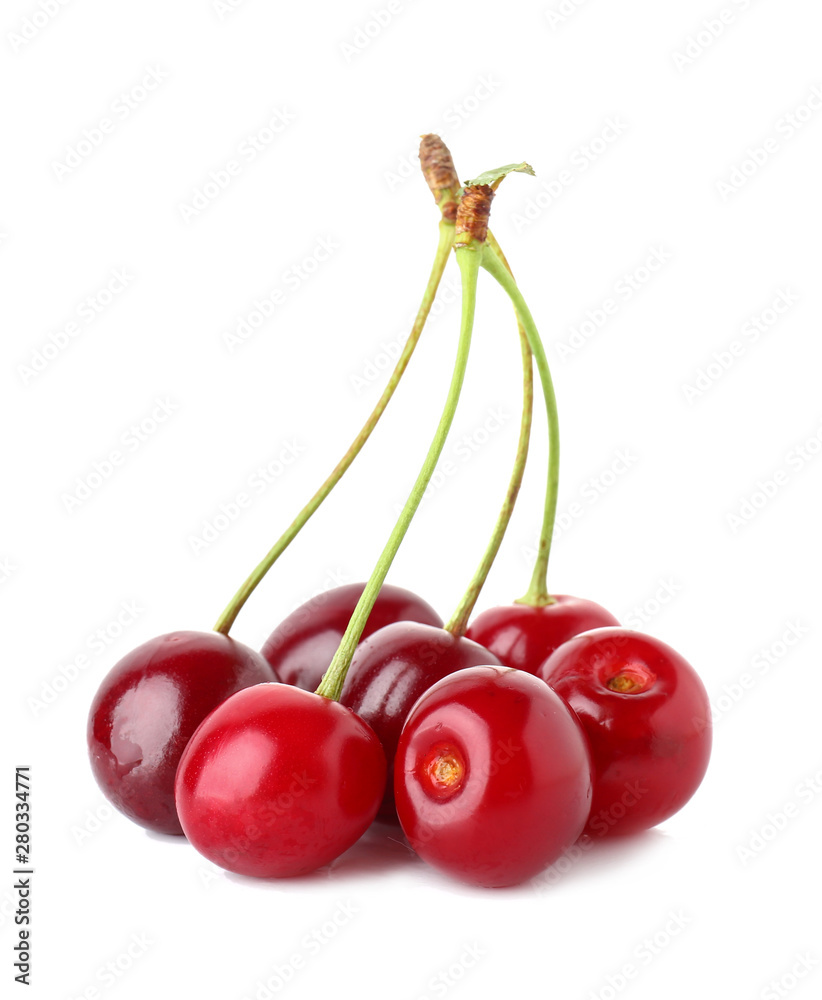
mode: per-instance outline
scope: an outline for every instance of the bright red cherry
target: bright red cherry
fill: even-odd
[[[370,725],[382,743],[389,767],[384,798],[379,813],[380,819],[396,821],[393,790],[393,762],[402,727],[414,703],[431,685],[445,676],[463,668],[500,662],[488,650],[468,639],[455,637],[445,629],[417,623],[400,622],[384,627],[363,643],[356,651],[344,686],[341,701]]]
[[[219,632],[177,631],[149,640],[122,658],[104,679],[91,705],[87,736],[92,769],[99,786],[114,806],[135,822],[153,831],[169,834],[182,834],[174,802],[174,778],[181,754],[198,725],[217,705],[242,688],[278,678],[270,666],[256,651]]]
[[[195,848],[219,866],[239,874],[263,877],[280,877],[304,874],[328,863],[356,842],[373,820],[384,790],[387,761],[376,735],[361,719],[337,702],[286,684],[262,684],[237,693],[221,705],[201,724],[184,753],[177,774],[176,801],[184,832]]]
[[[592,764],[585,736],[576,717],[556,694],[531,674],[503,667],[481,666],[459,671],[440,680],[422,696],[411,711],[401,735],[395,763],[395,797],[400,822],[412,848],[431,865],[464,881],[483,886],[497,887],[517,884],[541,872],[575,842],[585,826],[591,803]]]
[[[365,587],[363,582],[334,588],[310,599],[285,618],[270,635],[261,651],[262,655],[274,668],[282,681],[315,692],[335,653],[351,616]],[[386,625],[400,621],[412,621],[442,627],[442,619],[430,605],[412,592],[393,585],[383,585],[365,627],[360,641]]]
[[[537,672],[576,711],[591,744],[595,770],[593,803],[587,830],[591,835],[622,834],[653,827],[678,811],[692,797],[707,769],[711,746],[710,708],[707,693],[697,673],[677,652],[659,640],[626,628],[602,628],[577,636],[557,649]]]
[[[555,603],[541,607],[517,604],[492,608],[477,615],[465,634],[491,651],[506,665],[535,674],[546,658],[560,645],[581,632],[604,626],[620,625],[618,620],[603,607],[590,600],[566,595],[552,595]]]

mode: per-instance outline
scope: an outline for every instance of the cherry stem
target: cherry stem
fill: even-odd
[[[335,700],[339,700],[347,673],[356,648],[385,578],[431,479],[444,447],[460,397],[469,355],[475,310],[477,281],[480,263],[482,244],[474,244],[455,250],[461,274],[462,292],[461,325],[457,353],[451,381],[442,415],[421,469],[384,549],[350,619],[339,646],[315,693]]]
[[[455,224],[443,217],[439,224],[439,241],[427,285],[410,333],[382,395],[367,420],[346,452],[321,486],[238,590],[215,624],[214,631],[227,635],[242,607],[271,567],[287,548],[342,478],[366,443],[395,392],[413,354],[427,319],[448,260],[454,236]]]
[[[549,367],[542,342],[530,311],[513,277],[501,262],[500,257],[487,247],[482,256],[482,265],[500,284],[512,300],[527,337],[540,378],[547,414],[549,455],[543,520],[534,570],[528,590],[524,596],[515,602],[536,607],[540,607],[556,603],[548,592],[546,580],[557,506],[560,449],[557,404]]]
[[[480,563],[472,578],[464,595],[445,628],[450,633],[458,638],[464,635],[471,614],[500,548],[513,512],[522,481],[528,455],[533,409],[533,365],[531,349],[523,325],[518,319],[517,323],[522,357],[523,385],[522,394],[523,398],[520,430],[514,464],[504,500],[487,547]],[[509,273],[510,267],[490,230],[487,235],[487,248],[496,255]]]

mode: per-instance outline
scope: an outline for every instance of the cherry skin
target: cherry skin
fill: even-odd
[[[184,748],[199,724],[217,705],[242,688],[278,678],[270,666],[257,652],[225,635],[214,632],[177,631],[151,639],[130,652],[113,667],[98,689],[90,710],[87,735],[92,771],[102,791],[115,807],[137,823],[153,831],[168,834],[183,834],[174,803],[174,776]]]
[[[402,731],[395,763],[395,796],[399,818],[410,845],[426,862],[455,877],[479,886],[499,887],[517,884],[540,873],[575,842],[585,826],[591,804],[592,762],[582,727],[564,702],[534,675],[501,666],[478,666],[453,673],[433,685],[415,704]]]
[[[282,681],[312,691],[316,690],[338,647],[349,620],[365,587],[364,582],[334,588],[310,599],[285,618],[270,635],[261,651],[262,655],[274,668]],[[428,603],[410,591],[391,585],[383,585],[361,636],[361,641],[382,627],[397,621],[412,621],[442,627],[442,619]]]
[[[235,694],[208,716],[189,743],[179,765],[176,784],[177,807],[185,834],[194,847],[214,863],[234,873],[260,877],[281,877],[305,874],[333,860],[359,839],[374,818],[385,787],[386,760],[377,737],[364,722],[338,702],[287,684],[261,684]]]
[[[692,666],[668,645],[655,638],[628,629],[602,628],[577,636],[554,651],[537,674],[568,702],[583,724],[591,746],[595,768],[594,797],[587,832],[594,836],[630,833],[655,826],[678,811],[693,795],[707,770],[712,738],[710,706],[705,688]]]
[[[431,685],[445,676],[463,668],[487,664],[499,664],[497,658],[486,649],[467,638],[457,638],[444,629],[418,623],[398,622],[384,627],[359,646],[351,663],[342,694],[341,701],[370,725],[382,743],[389,767],[385,793],[379,812],[380,819],[397,822],[393,791],[393,762],[402,727],[414,703]]]
[[[519,604],[492,608],[477,615],[465,634],[490,650],[506,665],[535,674],[546,658],[560,645],[581,632],[604,626],[616,626],[620,623],[611,613],[593,601],[568,595],[552,595],[555,603],[541,607]]]

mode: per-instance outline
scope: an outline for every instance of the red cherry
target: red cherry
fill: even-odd
[[[217,708],[199,727],[181,759],[176,780],[176,803],[185,834],[196,849],[219,866],[239,874],[263,877],[282,877],[307,873],[328,863],[356,842],[373,820],[385,787],[386,761],[377,737],[363,721],[337,702],[286,684],[262,684],[237,693]]]
[[[455,637],[445,629],[416,623],[398,622],[381,629],[360,646],[355,653],[342,693],[341,702],[366,721],[376,733],[384,748],[389,767],[384,798],[379,811],[380,819],[396,821],[393,790],[393,762],[402,727],[409,712],[418,698],[439,679],[463,668],[486,664],[499,664],[497,658],[486,649],[469,639]]]
[[[135,822],[153,831],[169,834],[182,834],[174,803],[174,780],[179,759],[192,734],[209,712],[235,692],[252,685],[278,679],[269,665],[256,651],[218,632],[178,631],[149,640],[122,658],[104,679],[91,705],[87,736],[92,769],[99,786],[114,806]]]
[[[315,692],[338,646],[351,616],[365,587],[362,582],[335,588],[311,598],[285,618],[270,635],[261,651],[262,655],[274,667],[281,681]],[[420,597],[400,587],[383,585],[367,622],[360,641],[386,625],[400,621],[412,621],[442,627],[442,620],[434,609]]]
[[[711,748],[710,707],[706,691],[694,668],[667,644],[649,636],[623,628],[602,628],[577,636],[557,649],[537,672],[574,709],[588,736],[596,769],[592,809],[587,829],[591,835],[634,832],[654,826],[677,812],[693,795],[706,772]]]
[[[400,822],[412,848],[428,863],[466,882],[491,887],[513,885],[530,878],[557,859],[580,836],[590,811],[592,766],[585,736],[576,717],[556,694],[530,674],[504,667],[480,666],[459,671],[437,682],[417,701],[403,728],[395,763],[395,796]]]
[[[541,607],[518,604],[497,607],[484,611],[475,618],[466,632],[467,636],[490,650],[507,666],[535,673],[547,657],[560,645],[581,632],[604,626],[620,625],[618,620],[604,608],[592,601],[567,595],[552,595],[555,603]]]

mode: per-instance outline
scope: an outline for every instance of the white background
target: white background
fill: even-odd
[[[320,997],[331,989],[362,997],[818,997],[822,980],[818,892],[822,759],[819,742],[820,316],[822,118],[818,4],[813,0],[739,2],[709,3],[667,5],[645,0],[460,5],[406,0],[366,3],[212,5],[208,0],[123,4],[70,0],[48,19],[33,0],[8,0],[2,11],[2,434],[3,808],[0,977],[12,983],[13,766],[32,766],[34,808],[33,997]],[[418,134],[429,130],[447,137],[462,177],[525,157],[539,176],[508,178],[494,203],[493,226],[547,340],[564,429],[560,512],[578,511],[557,538],[548,586],[591,598],[678,648],[704,676],[717,716],[713,762],[702,788],[684,811],[652,833],[598,848],[533,884],[508,891],[475,891],[438,876],[381,829],[315,877],[267,884],[222,874],[181,840],[152,837],[108,809],[87,767],[84,723],[95,688],[119,657],[146,638],[174,629],[208,629],[237,586],[340,456],[381,391],[387,350],[407,333],[436,245],[437,210],[414,165]],[[256,647],[287,612],[324,586],[367,577],[430,440],[449,376],[458,324],[452,261],[444,294],[392,407],[353,471],[249,602],[232,634]],[[448,617],[474,568],[502,497],[518,429],[519,353],[507,303],[490,280],[483,280],[467,387],[445,455],[455,469],[428,498],[388,579],[420,592]],[[480,606],[510,601],[525,590],[540,516],[546,436],[538,419],[522,499]],[[65,499],[162,399],[173,411],[85,501],[69,510]],[[280,472],[235,523],[195,554],[193,541],[263,465]],[[223,336],[277,287],[287,294],[273,316],[232,352]],[[242,168],[196,215],[184,209],[231,158]],[[569,353],[570,333],[612,296],[620,308]],[[782,291],[795,301],[756,341],[744,333]],[[126,289],[87,323],[88,309],[118,268],[129,275]],[[304,265],[322,239],[337,247],[325,262]],[[81,142],[106,117],[113,127],[95,147]],[[639,270],[654,249],[669,259],[652,275]],[[78,325],[62,350],[46,347],[72,321]],[[628,300],[616,287],[632,273],[640,287]],[[38,374],[25,371],[44,348],[52,357]],[[570,182],[554,197],[549,184],[564,170]],[[160,81],[152,92],[138,89],[150,70]],[[108,639],[101,653],[90,645],[98,628]],[[239,152],[263,136],[253,161]],[[715,362],[737,340],[743,352]],[[501,409],[502,427],[483,430]]]

